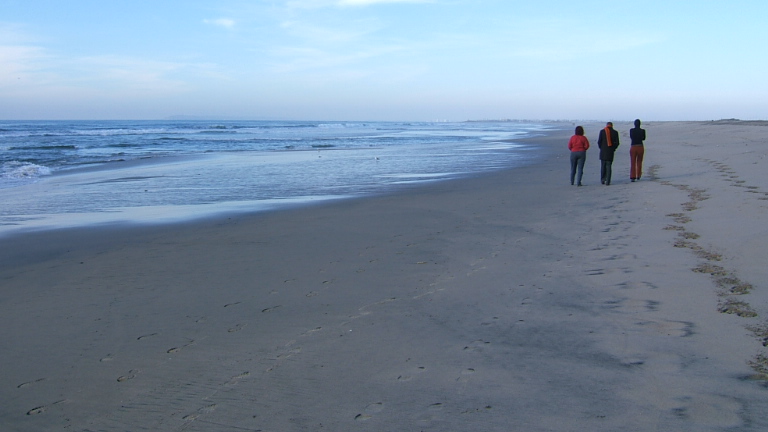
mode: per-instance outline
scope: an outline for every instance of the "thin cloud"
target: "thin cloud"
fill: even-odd
[[[361,7],[379,4],[406,3],[410,3],[414,4],[419,3],[433,3],[437,0],[291,0],[293,1],[288,1],[284,4],[290,9],[313,9],[329,7]]]
[[[0,46],[0,64],[3,64],[3,68],[0,68],[0,85],[14,83],[18,80],[25,78],[36,69],[35,64],[41,61],[44,57],[41,49],[36,47],[18,46]]]
[[[358,41],[362,40],[366,36],[376,32],[381,28],[380,24],[370,21],[352,23],[348,23],[344,28],[328,26],[320,26],[305,22],[299,21],[285,21],[280,24],[280,28],[288,32],[292,35],[300,38],[314,45],[326,43],[340,43]]]
[[[38,81],[41,67],[48,57],[44,49],[28,43],[31,38],[22,31],[22,27],[18,25],[0,23],[0,62],[3,66],[0,70],[0,88],[5,86],[10,89],[17,90],[28,83]]]
[[[336,5],[343,6],[367,6],[376,4],[395,3],[432,3],[432,0],[339,0]]]
[[[235,20],[227,18],[219,18],[217,19],[206,19],[202,21],[206,24],[213,25],[225,28],[230,29],[234,28],[236,24]]]

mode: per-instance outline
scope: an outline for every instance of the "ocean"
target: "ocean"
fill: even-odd
[[[0,121],[0,236],[27,231],[112,223],[165,223],[231,212],[250,212],[276,209],[324,200],[345,199],[386,192],[409,185],[457,178],[532,163],[542,152],[518,140],[551,131],[556,125],[511,121],[489,122],[326,122],[304,121]]]

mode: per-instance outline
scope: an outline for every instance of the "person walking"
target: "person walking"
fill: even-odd
[[[612,163],[614,159],[614,154],[619,145],[619,136],[618,132],[614,130],[612,122],[608,122],[605,128],[600,131],[598,142],[598,146],[600,150],[601,170],[601,183],[605,185],[610,185],[612,172]]]
[[[646,138],[646,133],[644,129],[640,128],[641,124],[641,120],[637,119],[633,122],[635,127],[630,130],[630,137],[631,141],[630,152],[630,179],[632,183],[640,179],[642,175],[642,166],[644,155],[644,141]]]
[[[575,133],[570,139],[568,143],[568,148],[570,151],[570,163],[571,167],[570,176],[570,184],[573,185],[576,178],[578,186],[582,186],[583,169],[586,159],[586,151],[590,148],[590,143],[584,134],[584,130],[582,126],[577,126],[575,129]]]

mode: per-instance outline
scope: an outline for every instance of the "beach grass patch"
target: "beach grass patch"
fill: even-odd
[[[737,278],[733,277],[725,277],[717,280],[716,283],[718,286],[726,290],[731,294],[738,295],[742,295],[750,293],[753,288],[752,284],[744,282]]]
[[[712,252],[701,249],[697,249],[699,250],[695,250],[696,255],[701,258],[710,261],[721,261],[722,259],[722,255]]]
[[[696,239],[700,238],[700,235],[697,234],[692,232],[682,231],[684,232],[680,232],[678,235],[686,239]]]
[[[701,201],[709,199],[709,195],[706,194],[706,190],[702,189],[694,189],[689,193],[689,197],[694,201]]]
[[[676,239],[674,243],[673,244],[674,247],[679,248],[689,248],[693,249],[696,246],[695,243],[681,239]]]
[[[768,356],[763,354],[759,354],[753,360],[748,363],[756,373],[756,375],[752,377],[753,379],[766,381],[768,378]]]
[[[674,220],[677,223],[684,224],[690,222],[692,219],[689,217],[682,214],[673,214]]]
[[[748,326],[747,329],[753,332],[753,333],[761,342],[764,347],[768,347],[768,322],[763,322],[762,324],[754,326]]]
[[[679,231],[684,231],[685,229],[684,227],[675,225],[668,225],[664,228],[662,229],[666,230]]]
[[[708,263],[704,263],[694,268],[693,267],[692,271],[699,273],[709,274],[713,276],[723,276],[728,275],[724,268],[720,266]]]
[[[733,314],[742,317],[749,318],[756,317],[757,313],[752,308],[749,304],[743,301],[736,300],[729,298],[719,304],[718,309],[719,312],[729,314]]]

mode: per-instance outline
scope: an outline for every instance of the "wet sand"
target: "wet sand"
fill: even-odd
[[[768,429],[763,338],[768,337],[766,239],[768,127],[758,122],[652,122],[644,125],[648,135],[643,179],[629,183],[629,123],[614,122],[622,137],[611,186],[600,186],[596,139],[600,124],[585,125],[590,142],[583,187],[569,186],[567,141],[570,130],[534,140],[552,152],[545,160],[530,167],[409,189],[397,194],[260,214],[149,228],[123,226],[39,233],[5,240],[0,256],[0,347],[0,428],[15,431],[63,430],[272,431],[310,430],[699,431],[759,431]]]

